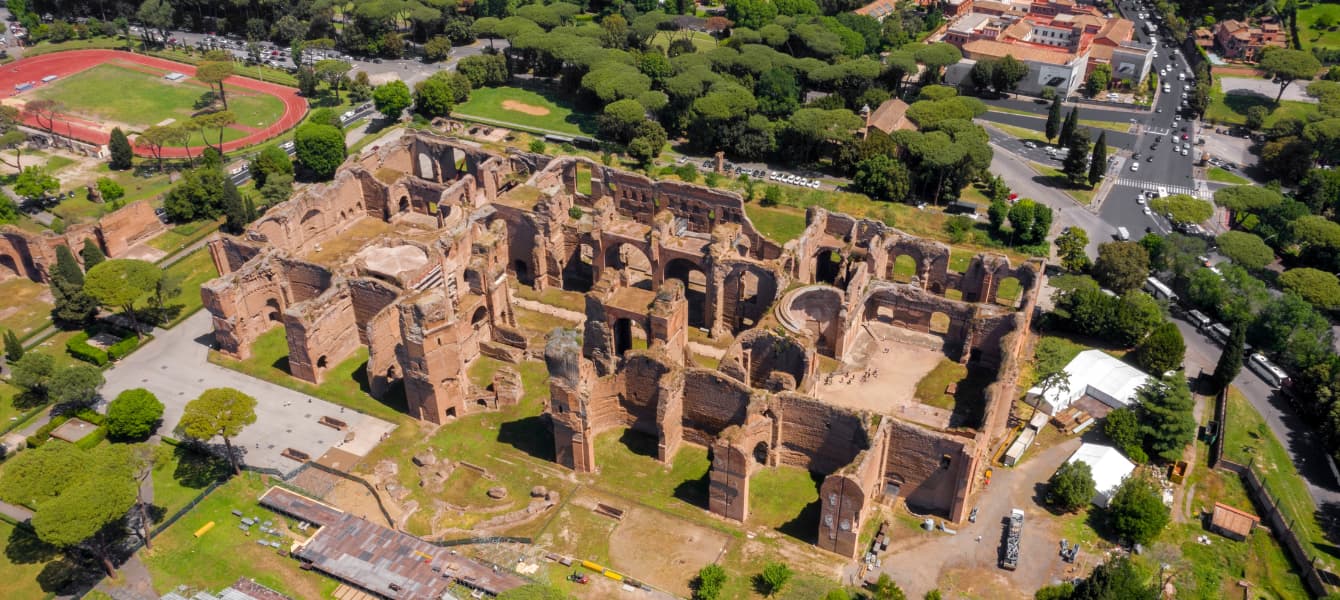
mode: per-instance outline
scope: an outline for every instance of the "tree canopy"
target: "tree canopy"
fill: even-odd
[[[1274,251],[1257,235],[1241,231],[1229,231],[1220,235],[1216,239],[1220,252],[1232,260],[1237,264],[1249,270],[1259,270],[1274,261],[1275,257]]]
[[[142,440],[152,434],[164,412],[164,405],[148,390],[141,388],[134,388],[122,392],[107,405],[106,424],[109,436],[116,438]]]
[[[1049,481],[1047,493],[1048,502],[1060,509],[1066,511],[1074,511],[1084,507],[1092,500],[1095,492],[1095,485],[1090,467],[1086,462],[1076,460],[1065,463],[1054,473]]]
[[[246,426],[256,422],[255,408],[257,400],[233,388],[212,388],[204,392],[197,398],[187,403],[180,421],[178,427],[185,436],[202,441],[208,441],[217,436],[223,439],[235,471],[239,470],[231,444],[231,438],[236,437]]]
[[[1131,290],[1138,289],[1143,286],[1149,274],[1150,264],[1148,252],[1136,242],[1108,242],[1099,246],[1099,255],[1093,266],[1093,276],[1102,286],[1119,294]]]
[[[1127,478],[1120,486],[1109,502],[1107,520],[1113,531],[1123,538],[1139,544],[1147,544],[1154,540],[1170,521],[1170,509],[1163,504],[1161,491],[1155,483],[1143,476],[1133,476]]]

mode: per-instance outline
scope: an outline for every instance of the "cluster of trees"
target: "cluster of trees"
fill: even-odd
[[[252,197],[241,193],[224,172],[219,154],[212,149],[207,149],[202,156],[201,165],[185,172],[177,184],[165,195],[163,207],[169,219],[180,222],[226,217],[225,229],[234,233],[240,233],[244,227],[258,216],[259,212]],[[271,172],[264,171],[257,179],[263,197],[270,202],[280,201],[288,196],[292,185],[292,164],[282,150],[275,148],[261,153],[266,158],[253,161],[252,176],[256,177],[255,167],[275,170]],[[265,178],[273,172],[273,177]]]
[[[1112,411],[1105,420],[1104,431],[1123,452],[1135,462],[1144,463],[1152,457],[1164,462],[1174,462],[1181,457],[1183,449],[1194,437],[1196,425],[1192,412],[1194,401],[1185,378],[1176,373],[1141,387],[1137,394],[1138,406]]]
[[[82,408],[88,408],[97,397],[97,390],[104,382],[101,370],[92,365],[81,363],[57,370],[52,355],[36,352],[25,352],[10,364],[11,371],[10,382],[21,391],[14,399],[15,407],[30,408],[53,403],[67,411],[75,412]]]
[[[140,496],[141,483],[163,459],[163,453],[147,444],[117,442],[144,439],[153,432],[162,416],[163,404],[146,390],[134,389],[122,393],[108,405],[107,425],[114,441],[86,450],[72,444],[45,444],[10,458],[0,478],[0,499],[33,509],[32,528],[40,541],[70,553],[85,553],[96,558],[110,577],[115,575],[116,561],[125,557],[121,554],[126,536],[132,532],[149,545],[147,503]],[[220,388],[208,390],[186,405],[180,428],[185,438],[201,444],[221,435],[233,460],[230,439],[255,420],[255,400],[236,390]],[[29,352],[13,365],[16,379],[21,371],[25,385],[38,386],[30,380],[38,377],[49,394],[56,395],[78,366],[52,374],[49,355]],[[87,403],[96,395],[96,386],[102,383],[98,369],[85,365],[97,379]],[[88,381],[77,382],[87,388]]]
[[[993,234],[999,239],[1009,240],[1011,247],[1016,243],[1024,245],[1039,245],[1045,242],[1053,220],[1053,211],[1050,207],[1026,198],[1019,200],[1012,205],[1003,200],[993,200],[988,209],[988,222]]]

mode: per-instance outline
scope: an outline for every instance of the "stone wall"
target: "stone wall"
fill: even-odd
[[[503,381],[503,394],[485,395],[469,382],[468,368],[487,345],[499,356],[519,356],[507,272],[507,229],[503,222],[490,222],[489,204],[513,162],[465,143],[416,133],[341,167],[332,182],[311,186],[271,210],[240,237],[222,236],[210,242],[212,257],[223,276],[202,286],[202,298],[213,319],[217,347],[226,354],[245,359],[257,337],[276,325],[284,325],[289,345],[289,370],[293,376],[318,384],[326,371],[363,346],[368,347],[367,377],[372,395],[382,398],[402,384],[411,415],[439,424],[473,410],[492,409],[518,393],[511,378]],[[365,218],[390,222],[398,230],[351,247],[344,237]],[[332,266],[322,266],[301,257],[322,251]],[[342,245],[339,250],[322,249],[322,244]],[[495,342],[495,328],[508,332]],[[344,258],[329,258],[330,251]]]
[[[51,231],[31,233],[10,225],[0,225],[0,281],[11,278],[20,277],[44,283],[49,281],[49,270],[54,267],[56,260],[56,248],[63,245],[69,247],[77,260],[81,260],[79,252],[86,240],[93,240],[108,257],[115,258],[123,257],[130,247],[145,241],[165,230],[165,226],[159,219],[148,201],[137,201],[101,217],[97,222],[70,225],[61,235]]]

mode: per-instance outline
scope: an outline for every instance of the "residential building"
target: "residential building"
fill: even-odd
[[[1287,37],[1281,24],[1272,18],[1261,20],[1259,26],[1252,26],[1246,22],[1230,19],[1218,23],[1215,33],[1215,44],[1224,58],[1248,61],[1259,60],[1261,52],[1268,47],[1287,48]]]
[[[1088,52],[1076,53],[1029,44],[1015,44],[984,39],[967,42],[961,47],[965,60],[947,70],[946,81],[952,85],[957,85],[966,80],[972,66],[980,59],[1000,59],[1008,55],[1024,63],[1030,69],[1015,91],[1023,94],[1038,95],[1045,88],[1050,87],[1065,95],[1074,94],[1083,82],[1089,59]]]

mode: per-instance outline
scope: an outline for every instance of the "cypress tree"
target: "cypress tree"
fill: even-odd
[[[1101,181],[1106,171],[1107,165],[1106,134],[1104,130],[1093,147],[1088,176],[1089,184],[1092,186]]]
[[[1221,391],[1229,386],[1239,373],[1244,362],[1245,344],[1245,328],[1240,325],[1233,327],[1230,339],[1220,356],[1212,376],[1212,383],[1216,391]]]
[[[83,260],[85,270],[91,269],[98,264],[106,260],[106,256],[98,245],[90,238],[86,238],[79,254]]]
[[[22,344],[13,330],[6,330],[4,337],[4,354],[9,363],[13,363],[21,359],[25,352]]]
[[[231,180],[225,178],[223,186],[223,208],[226,219],[226,228],[233,233],[240,233],[248,222],[244,203],[238,190]]]
[[[1071,139],[1075,133],[1078,125],[1078,120],[1077,107],[1073,107],[1066,117],[1059,134],[1058,145],[1065,147],[1071,147]]]
[[[258,216],[258,213],[252,197],[249,195],[244,197],[244,205],[246,217],[246,221],[249,223],[255,221]]]
[[[1045,127],[1045,133],[1049,143],[1057,137],[1062,121],[1061,113],[1062,109],[1061,99],[1058,95],[1053,101],[1050,107],[1048,116]]]
[[[53,317],[57,322],[71,325],[75,327],[81,327],[91,319],[97,308],[97,302],[83,291],[84,275],[68,246],[61,245],[56,248],[57,259],[56,266],[50,273],[51,287],[54,299]]]
[[[133,164],[133,150],[127,137],[123,131],[119,127],[113,129],[110,136],[109,149],[111,157],[109,167],[114,170],[123,170],[130,169]]]

